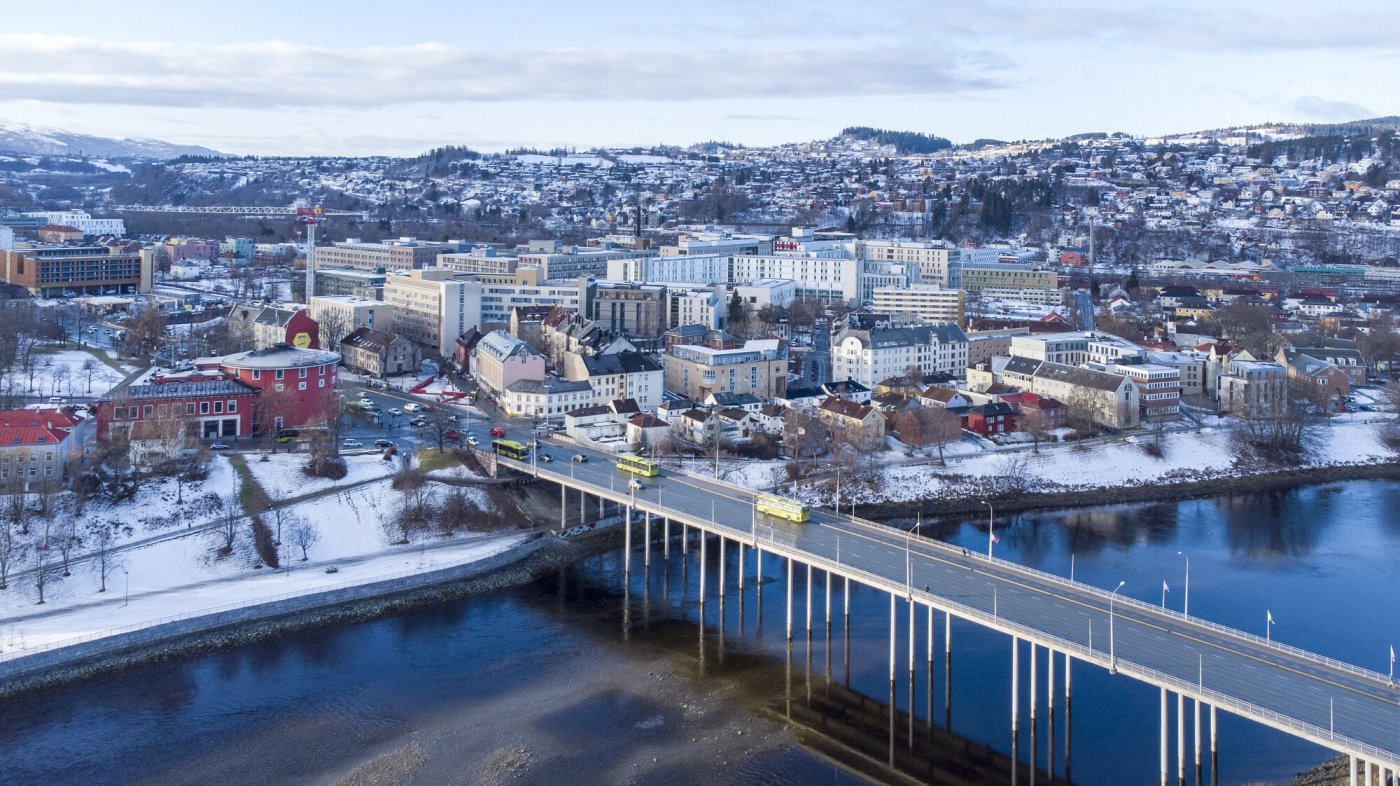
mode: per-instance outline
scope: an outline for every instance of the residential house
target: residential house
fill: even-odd
[[[517,379],[507,385],[501,397],[501,405],[508,416],[532,418],[538,420],[562,420],[567,413],[589,405],[595,392],[587,382],[572,381],[551,377],[542,380],[523,378]]]
[[[845,329],[834,340],[832,348],[833,378],[837,380],[853,380],[871,388],[879,381],[892,377],[905,375],[908,369],[917,368],[922,373],[962,374],[968,363],[968,337],[956,323],[887,329]]]
[[[1348,374],[1329,361],[1316,358],[1299,350],[1286,348],[1281,349],[1277,357],[1278,362],[1286,368],[1288,379],[1305,389],[1318,391],[1318,398],[1339,399],[1351,392],[1351,379]]]
[[[61,481],[64,477],[69,460],[82,454],[81,436],[77,433],[81,420],[68,411],[57,409],[22,409],[0,411],[0,489],[30,491]]]
[[[360,326],[342,340],[339,347],[345,366],[360,373],[379,378],[413,371],[413,345],[406,339],[392,333]]]
[[[968,430],[984,436],[989,436],[1016,431],[1016,417],[1015,412],[1009,404],[1000,402],[984,404],[972,407],[967,412],[965,418],[965,426]]]
[[[491,395],[500,396],[509,385],[519,380],[543,381],[546,377],[544,356],[504,330],[495,330],[483,337],[474,350],[471,365],[472,377]]]
[[[1236,360],[1231,363],[1230,373],[1221,375],[1218,381],[1220,410],[1241,417],[1276,417],[1284,413],[1288,392],[1288,371],[1277,362]]]
[[[664,373],[662,367],[650,356],[635,350],[627,350],[610,354],[582,355],[572,352],[564,352],[564,362],[561,370],[563,378],[590,384],[594,391],[594,404],[623,398],[635,400],[643,410],[653,410],[661,404]]]
[[[886,418],[877,408],[867,403],[859,403],[848,399],[829,397],[818,407],[817,417],[830,428],[834,435],[841,435],[851,444],[867,449],[878,447],[882,442],[886,429]]]

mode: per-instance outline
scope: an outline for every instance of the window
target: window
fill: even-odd
[[[199,403],[199,411],[201,415],[205,415],[209,414],[209,402],[205,401]]]
[[[298,382],[298,390],[303,391],[307,389],[307,382]]]
[[[251,379],[256,380],[260,380],[260,374],[261,374],[260,370],[253,370]]]
[[[278,368],[275,372],[275,379],[280,380],[284,379],[284,370]]]
[[[284,385],[281,383],[277,383],[273,385],[274,391],[279,393],[284,391]]]
[[[303,367],[298,370],[298,374],[299,378],[303,379],[307,378],[308,374],[308,369]]]
[[[185,415],[194,415],[196,411],[196,404],[193,402],[187,402],[185,406]]]
[[[325,381],[323,378],[322,380],[318,380],[318,387],[323,388],[325,387]]]
[[[153,409],[152,405],[144,405],[142,408],[142,416],[148,418],[152,416]]]
[[[223,401],[214,401],[213,404],[213,414],[222,414],[223,410]]]
[[[237,413],[237,400],[231,400],[227,402],[226,411],[229,413]]]

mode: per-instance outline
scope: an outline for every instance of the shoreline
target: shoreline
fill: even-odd
[[[490,557],[433,573],[455,572],[460,575],[420,575],[421,585],[410,588],[387,586],[391,581],[364,585],[364,597],[291,611],[270,611],[274,603],[249,605],[241,611],[266,614],[248,622],[208,623],[208,614],[190,621],[207,626],[190,632],[177,631],[149,640],[114,647],[110,651],[87,654],[77,650],[81,644],[40,654],[53,656],[44,663],[15,660],[17,675],[0,677],[0,698],[9,698],[28,692],[45,689],[136,666],[158,662],[172,658],[248,644],[295,631],[327,625],[370,620],[416,606],[445,601],[522,584],[593,551],[614,532],[610,527],[595,535],[564,541],[546,536],[517,545],[500,564],[480,565],[496,558]]]
[[[1274,469],[1245,475],[1214,478],[1204,477],[1181,481],[1153,482],[1126,486],[1015,492],[999,490],[987,495],[924,499],[915,501],[871,503],[860,507],[861,517],[879,523],[921,515],[937,517],[958,516],[981,513],[984,501],[991,502],[999,513],[1091,507],[1111,504],[1174,501],[1248,493],[1280,491],[1305,486],[1361,480],[1400,480],[1400,459],[1368,464],[1348,464]]]

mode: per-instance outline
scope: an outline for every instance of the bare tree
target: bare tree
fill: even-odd
[[[105,592],[106,579],[121,565],[116,561],[113,546],[113,534],[111,528],[103,523],[95,523],[89,527],[92,537],[93,549],[91,553],[92,563],[99,575],[100,583],[99,592]]]
[[[8,577],[11,569],[16,562],[22,558],[24,547],[16,522],[7,517],[0,518],[0,590],[6,589],[8,585]]]
[[[1308,406],[1305,400],[1290,396],[1281,407],[1271,412],[1258,411],[1239,418],[1235,424],[1232,435],[1238,448],[1242,450],[1251,450],[1268,459],[1284,463],[1297,463],[1304,457],[1311,443],[1316,423],[1307,413]]]
[[[88,359],[83,361],[83,366],[78,367],[87,378],[87,391],[90,395],[92,391],[92,374],[97,374],[97,370],[103,366],[97,361],[97,357],[88,357]]]
[[[166,325],[164,316],[156,306],[148,306],[129,322],[126,328],[127,332],[123,347],[128,354],[140,358],[148,358],[164,343],[166,336]]]
[[[1007,493],[1019,494],[1031,490],[1034,484],[1034,478],[1030,471],[1030,457],[1023,453],[1007,453],[999,463],[997,468],[1000,481]]]
[[[319,533],[315,525],[311,521],[298,517],[288,530],[291,540],[303,553],[302,561],[308,561],[308,549],[319,541]]]
[[[1090,393],[1080,390],[1071,395],[1066,403],[1066,419],[1069,425],[1075,429],[1077,437],[1081,439],[1092,434],[1097,431],[1100,417],[1100,407],[1094,396]]]
[[[48,564],[50,549],[54,546],[51,537],[54,525],[51,520],[45,519],[32,529],[30,546],[30,550],[34,563],[33,574],[37,596],[37,605],[45,604],[45,592],[48,576],[52,569]]]
[[[1050,430],[1048,420],[1043,411],[1037,408],[1023,407],[1018,420],[1018,428],[1031,437],[1033,444],[1033,453],[1039,454],[1039,443],[1050,436]]]
[[[71,368],[66,364],[60,364],[50,373],[51,385],[50,396],[57,395],[58,389],[67,387],[72,373]],[[71,388],[69,392],[71,395]]]
[[[445,405],[439,405],[425,415],[426,422],[424,429],[434,438],[439,453],[444,452],[444,446],[449,440],[448,433],[456,433],[458,424],[456,415]]]
[[[927,431],[930,441],[937,445],[940,465],[945,465],[944,452],[946,445],[962,439],[962,432],[961,421],[958,415],[943,407],[933,407],[920,410],[929,420]]]
[[[223,500],[221,513],[219,517],[217,530],[222,539],[221,554],[226,555],[232,552],[236,536],[238,524],[241,518],[239,502],[236,496],[229,496]]]
[[[64,517],[56,523],[52,536],[53,548],[57,550],[61,558],[64,577],[71,576],[70,565],[70,559],[74,550],[80,542],[77,532],[76,520],[69,517]]]

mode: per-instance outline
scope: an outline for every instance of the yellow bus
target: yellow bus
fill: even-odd
[[[800,523],[809,520],[809,510],[807,506],[797,501],[771,494],[759,492],[755,496],[755,505],[758,512]]]
[[[493,452],[517,460],[529,460],[529,449],[524,445],[516,441],[501,439],[495,439],[492,443]]]
[[[630,454],[618,456],[616,468],[646,477],[654,477],[660,475],[660,469],[658,463]]]

